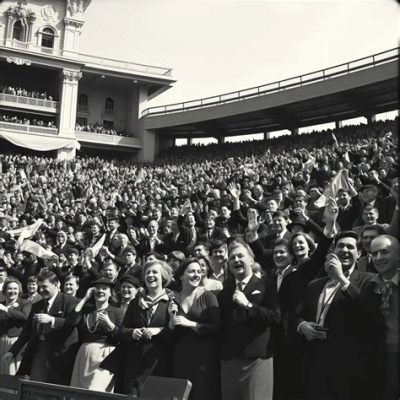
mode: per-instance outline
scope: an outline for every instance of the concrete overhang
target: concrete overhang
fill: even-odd
[[[197,126],[208,121],[217,121],[220,126],[224,127],[226,135],[238,135],[273,130],[286,129],[276,121],[273,114],[278,110],[283,110],[287,114],[291,114],[298,123],[299,127],[334,121],[340,117],[347,118],[358,116],[356,111],[341,98],[337,94],[353,92],[360,96],[370,93],[372,106],[379,112],[384,112],[396,108],[398,97],[397,85],[398,81],[398,60],[368,68],[309,84],[245,99],[241,99],[223,104],[190,110],[143,117],[145,129],[152,130],[164,135],[194,137],[207,136],[206,132],[196,131]],[[242,126],[237,129],[229,129],[229,125],[235,124],[240,120]],[[265,124],[254,123],[257,119],[261,120],[265,118]]]

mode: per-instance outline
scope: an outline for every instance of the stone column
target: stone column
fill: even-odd
[[[268,140],[271,139],[271,132],[264,132],[263,137],[264,135],[264,140]]]
[[[335,120],[335,129],[339,129],[343,127],[343,121],[341,120]]]
[[[76,114],[77,106],[78,83],[82,76],[80,71],[64,69],[61,73],[62,85],[61,94],[59,122],[59,134],[63,136],[75,137]]]
[[[370,124],[376,122],[376,114],[369,114],[365,116],[367,120],[367,123]]]

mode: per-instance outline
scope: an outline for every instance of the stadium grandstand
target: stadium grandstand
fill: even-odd
[[[0,400],[104,400],[108,399],[257,400],[394,400],[399,398],[398,199],[399,156],[398,151],[399,117],[378,119],[378,115],[398,110],[398,47],[327,68],[243,90],[168,105],[147,107],[148,103],[176,83],[169,68],[80,54],[79,39],[91,0],[4,1],[0,3]],[[199,138],[214,138],[217,143],[193,144]],[[261,134],[263,139],[246,141],[246,135]],[[329,123],[330,127],[319,130],[313,126]],[[364,122],[344,123],[363,116]],[[241,141],[228,142],[227,138],[238,136]]]

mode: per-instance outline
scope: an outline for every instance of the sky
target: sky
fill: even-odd
[[[390,49],[398,46],[399,30],[399,7],[396,1],[388,0],[222,0],[93,0],[85,13],[86,20],[81,37],[80,52],[130,61],[173,68],[173,76],[177,81],[173,87],[150,102],[148,106],[156,106],[200,98],[260,85],[314,71]]]

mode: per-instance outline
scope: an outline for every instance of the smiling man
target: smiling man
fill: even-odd
[[[371,324],[370,331],[375,327],[375,342],[371,344],[371,349],[375,352],[376,358],[372,365],[371,381],[375,382],[373,395],[378,399],[390,400],[399,398],[399,351],[400,347],[399,342],[399,264],[400,259],[398,238],[388,235],[379,235],[371,241],[371,253],[373,264],[378,273],[362,290],[360,302],[363,306],[363,311],[368,313]],[[354,290],[350,286],[349,291]]]
[[[370,350],[370,343],[374,342],[370,321],[366,314],[360,312],[357,298],[354,294],[363,289],[375,275],[359,272],[356,266],[360,253],[357,233],[350,231],[343,231],[337,235],[333,253],[328,254],[324,266],[329,278],[316,279],[308,285],[299,319],[298,332],[304,337],[306,345],[306,367],[308,382],[308,399],[361,399],[369,399],[371,382],[367,377],[371,367]]]
[[[10,359],[16,356],[27,343],[17,375],[29,375],[31,380],[65,385],[69,385],[74,359],[73,345],[77,343],[78,337],[76,329],[69,325],[65,320],[79,301],[75,298],[58,291],[59,283],[57,276],[53,272],[47,271],[38,275],[38,292],[43,298],[33,305],[30,314],[18,339],[4,356],[5,359]]]
[[[273,368],[271,342],[271,328],[278,325],[280,321],[277,292],[273,281],[265,281],[258,278],[253,274],[252,269],[254,262],[253,252],[246,243],[234,242],[228,247],[228,265],[233,277],[225,281],[224,288],[220,294],[219,301],[222,317],[221,374],[222,400],[241,400],[272,399],[273,383]]]

